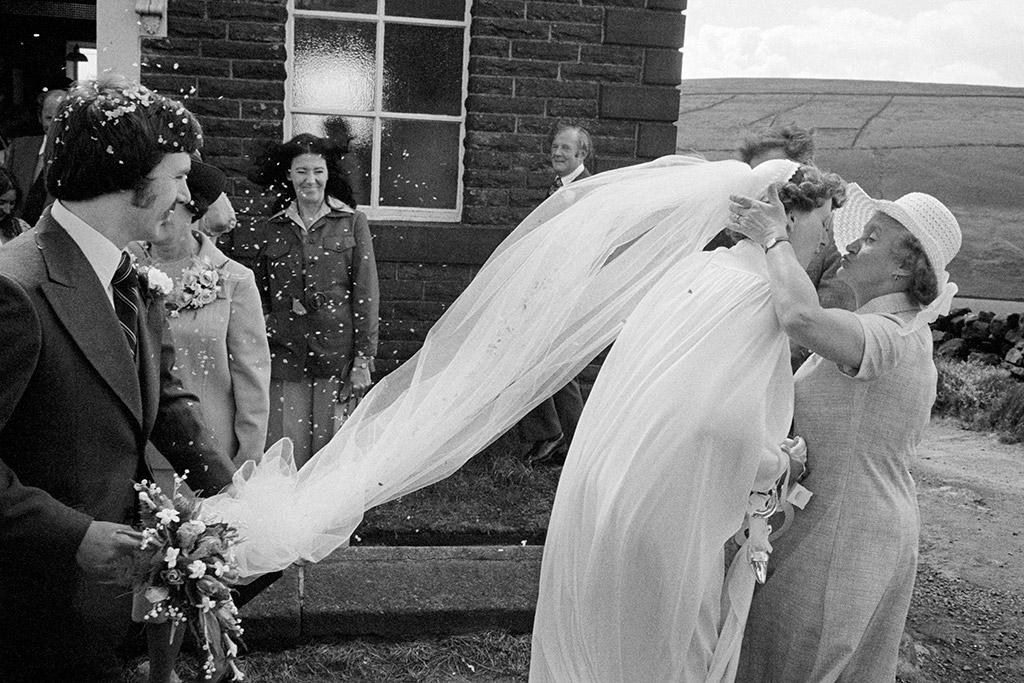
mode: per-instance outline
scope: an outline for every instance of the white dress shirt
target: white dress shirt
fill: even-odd
[[[578,176],[582,174],[585,169],[585,165],[581,163],[572,172],[565,176],[560,177],[562,185],[563,186],[567,185],[574,181]]]
[[[65,230],[82,251],[106,292],[112,308],[114,304],[113,291],[111,282],[121,259],[122,251],[108,239],[74,214],[58,200],[51,206],[51,215]]]

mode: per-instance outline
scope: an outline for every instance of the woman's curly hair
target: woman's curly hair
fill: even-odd
[[[831,200],[833,210],[845,204],[846,196],[845,183],[839,175],[821,170],[816,167],[802,164],[790,179],[779,188],[779,196],[787,212],[794,210],[811,211],[825,204],[825,202]]]
[[[341,160],[348,150],[347,144],[330,138],[325,138],[306,133],[302,133],[283,143],[276,144],[264,153],[249,176],[252,181],[264,187],[274,198],[274,213],[281,211],[296,199],[295,189],[288,175],[293,160],[303,154],[311,154],[320,156],[325,160],[328,172],[325,188],[327,195],[339,200],[354,209],[356,205],[353,191],[346,178],[346,173],[341,164]]]
[[[910,273],[910,284],[907,290],[908,295],[918,303],[925,306],[931,303],[939,294],[936,274],[927,257],[920,240],[908,231],[903,231],[892,247],[892,252],[900,264],[900,267]]]

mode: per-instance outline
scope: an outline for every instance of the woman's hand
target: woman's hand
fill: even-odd
[[[785,209],[778,195],[778,184],[773,184],[768,188],[766,201],[760,201],[749,197],[732,195],[730,209],[733,216],[729,228],[759,243],[764,247],[772,241],[786,238],[788,220]]]
[[[353,395],[356,399],[361,400],[372,384],[371,376],[368,366],[355,364],[350,372],[349,381]]]

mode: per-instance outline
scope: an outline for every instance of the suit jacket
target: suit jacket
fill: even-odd
[[[589,177],[592,175],[588,169],[584,167],[580,174],[573,179],[569,184]],[[553,182],[548,191],[548,195],[549,197],[562,186],[556,186]]]
[[[35,168],[38,161],[39,152],[45,136],[39,135],[28,136],[18,137],[11,140],[6,152],[5,163],[7,167],[13,174],[19,185],[23,198],[27,198],[35,178]],[[18,207],[17,217],[21,217],[21,211],[22,207]]]
[[[5,673],[17,681],[17,649],[48,638],[60,644],[53,656],[64,659],[64,665],[88,666],[88,659],[112,654],[111,643],[89,642],[114,629],[113,622],[130,616],[119,611],[103,614],[113,606],[112,593],[82,575],[75,562],[75,553],[92,519],[131,523],[137,502],[131,481],[146,476],[143,453],[150,438],[178,470],[190,469],[189,485],[212,492],[229,483],[233,467],[215,452],[202,421],[196,396],[185,391],[172,372],[174,353],[161,302],[149,302],[145,294],[139,322],[137,368],[104,287],[79,247],[47,211],[36,228],[0,249],[0,428],[0,659],[5,659]],[[103,619],[98,624],[82,625],[99,614]]]

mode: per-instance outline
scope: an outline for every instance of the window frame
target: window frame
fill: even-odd
[[[458,222],[462,221],[468,86],[469,79],[470,31],[472,0],[464,0],[465,10],[462,21],[385,16],[384,12],[385,0],[377,0],[377,9],[375,14],[296,9],[294,0],[288,0],[288,17],[286,25],[286,45],[287,51],[283,131],[285,141],[293,136],[293,118],[296,114],[341,116],[373,119],[373,131],[370,179],[370,204],[359,207],[371,220],[433,222]],[[374,102],[372,111],[355,111],[338,108],[328,111],[294,107],[292,88],[295,70],[295,22],[297,18],[312,18],[372,23],[376,25]],[[385,24],[399,24],[463,29],[462,92],[459,115],[417,114],[386,112],[382,109],[383,101],[384,35]],[[457,171],[457,182],[455,190],[455,207],[450,209],[411,207],[379,206],[382,124],[387,119],[426,121],[455,122],[459,123]]]

